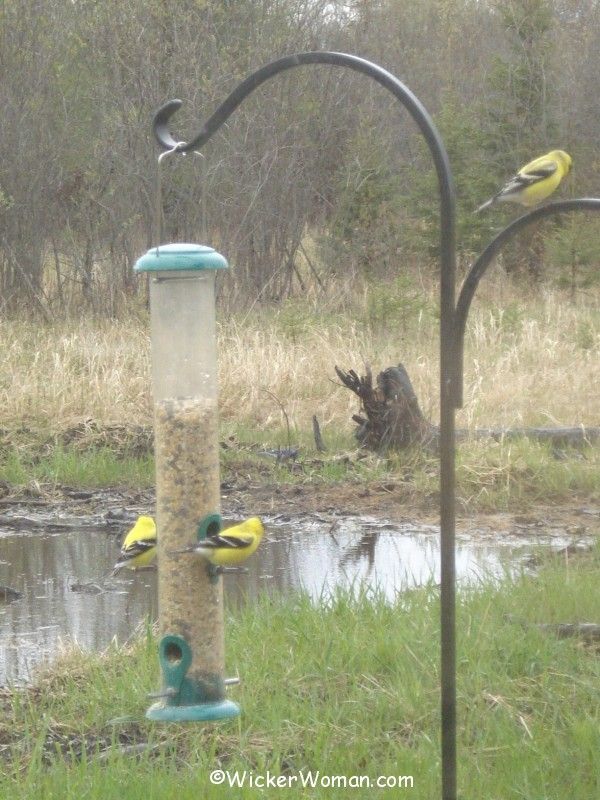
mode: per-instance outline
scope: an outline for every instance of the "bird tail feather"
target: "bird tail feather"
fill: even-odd
[[[496,201],[496,197],[492,197],[487,201],[477,208],[473,213],[477,214],[481,212],[492,206],[495,202]]]

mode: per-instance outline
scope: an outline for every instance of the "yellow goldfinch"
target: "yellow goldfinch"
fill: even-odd
[[[155,558],[157,550],[157,535],[155,522],[151,516],[140,516],[133,527],[128,533],[123,542],[119,559],[115,565],[112,575],[116,575],[123,568],[136,569],[149,566]]]
[[[208,535],[191,546],[182,550],[172,552],[177,553],[195,553],[203,557],[215,566],[232,566],[240,564],[256,551],[264,534],[264,527],[259,517],[252,517],[245,521],[220,532]]]
[[[572,166],[572,158],[564,150],[554,150],[532,161],[520,169],[500,190],[496,195],[476,209],[476,214],[498,202],[515,202],[527,207],[533,206],[541,202],[554,192],[564,177],[569,173]]]

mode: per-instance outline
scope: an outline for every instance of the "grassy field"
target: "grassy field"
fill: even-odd
[[[232,445],[223,460],[224,469],[260,462],[245,445],[287,446],[289,421],[291,443],[302,445],[304,457],[315,459],[311,417],[317,413],[328,450],[320,469],[309,466],[300,475],[275,467],[258,469],[269,480],[345,479],[358,476],[364,480],[397,475],[420,497],[437,490],[436,460],[411,454],[389,459],[352,460],[348,470],[339,455],[356,452],[351,417],[359,409],[355,396],[337,383],[333,365],[360,370],[367,361],[375,372],[401,360],[409,372],[425,415],[435,424],[438,417],[438,324],[436,288],[416,276],[388,284],[339,286],[318,297],[286,302],[276,308],[253,308],[219,320],[220,413],[222,439]],[[90,485],[150,485],[153,480],[150,439],[152,416],[148,319],[143,311],[124,322],[88,319],[50,324],[0,320],[0,402],[3,410],[0,446],[0,479],[22,486],[29,480]],[[497,274],[482,284],[468,327],[465,362],[465,406],[457,414],[458,428],[582,425],[600,425],[597,387],[600,383],[600,295],[593,290],[573,302],[565,292],[541,288],[525,293]],[[540,501],[561,502],[573,497],[598,498],[600,483],[598,448],[559,452],[532,441],[472,442],[460,445],[457,488],[465,508],[489,508]]]
[[[147,694],[159,686],[156,644],[150,629],[129,647],[114,646],[100,656],[69,651],[29,689],[3,692],[0,728],[0,795],[15,800],[39,798],[166,798],[277,797],[439,797],[439,652],[438,589],[428,587],[400,595],[394,604],[386,604],[374,589],[354,598],[341,593],[314,607],[306,597],[268,598],[227,615],[227,661],[229,674],[239,673],[243,683],[229,691],[244,711],[240,720],[216,725],[167,725],[146,722]],[[600,795],[600,713],[598,702],[600,667],[597,645],[557,637],[534,626],[538,622],[599,621],[600,550],[593,554],[545,564],[537,578],[523,576],[460,592],[458,610],[458,689],[459,782],[461,797],[536,800],[564,797],[585,800]],[[322,785],[321,776],[412,777],[412,789],[355,789]],[[216,768],[247,777],[245,789],[211,785],[209,775]],[[289,789],[249,787],[249,775],[291,778]],[[301,789],[300,780],[319,780],[315,788]]]
[[[425,414],[435,423],[438,415],[438,328],[436,288],[400,282],[358,289],[353,299],[333,293],[328,298],[287,301],[277,308],[251,309],[219,321],[220,412],[223,423],[279,431],[283,425],[282,411],[269,392],[282,402],[294,431],[310,431],[311,416],[317,412],[326,436],[351,427],[350,416],[356,409],[356,397],[338,385],[333,366],[361,370],[368,361],[375,372],[400,361],[406,366]],[[457,415],[458,426],[466,428],[494,426],[600,424],[596,390],[600,377],[600,293],[594,292],[573,304],[565,293],[538,288],[533,295],[513,288],[504,281],[485,285],[474,304],[467,331],[465,363],[465,407]],[[145,313],[125,321],[83,320],[52,324],[0,320],[0,400],[3,411],[3,427],[28,426],[64,429],[88,417],[102,424],[148,424],[151,418],[149,329]]]

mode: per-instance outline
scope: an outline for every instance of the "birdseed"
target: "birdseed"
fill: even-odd
[[[218,437],[218,407],[216,401],[202,398],[168,398],[155,403],[155,444],[157,497],[159,626],[161,635],[176,634],[186,639],[192,650],[192,663],[187,673],[188,677],[212,686],[215,698],[221,697],[224,651],[222,580],[212,582],[208,574],[206,560],[193,555],[171,553],[191,545],[196,541],[198,524],[204,516],[220,512],[220,491]]]

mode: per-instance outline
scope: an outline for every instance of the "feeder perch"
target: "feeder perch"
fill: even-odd
[[[239,706],[225,698],[222,580],[208,572],[204,558],[189,559],[177,552],[190,546],[194,540],[214,529],[221,530],[218,434],[217,377],[214,283],[216,270],[228,267],[225,258],[211,248],[195,244],[168,244],[153,248],[137,261],[135,271],[149,273],[156,478],[156,511],[158,538],[159,661],[163,679],[163,689],[153,695],[158,700],[146,712],[148,719],[166,721],[215,720],[239,715]]]
[[[218,566],[210,565],[213,567],[212,574],[218,575],[227,574],[248,574],[249,571],[248,568],[240,566]]]

